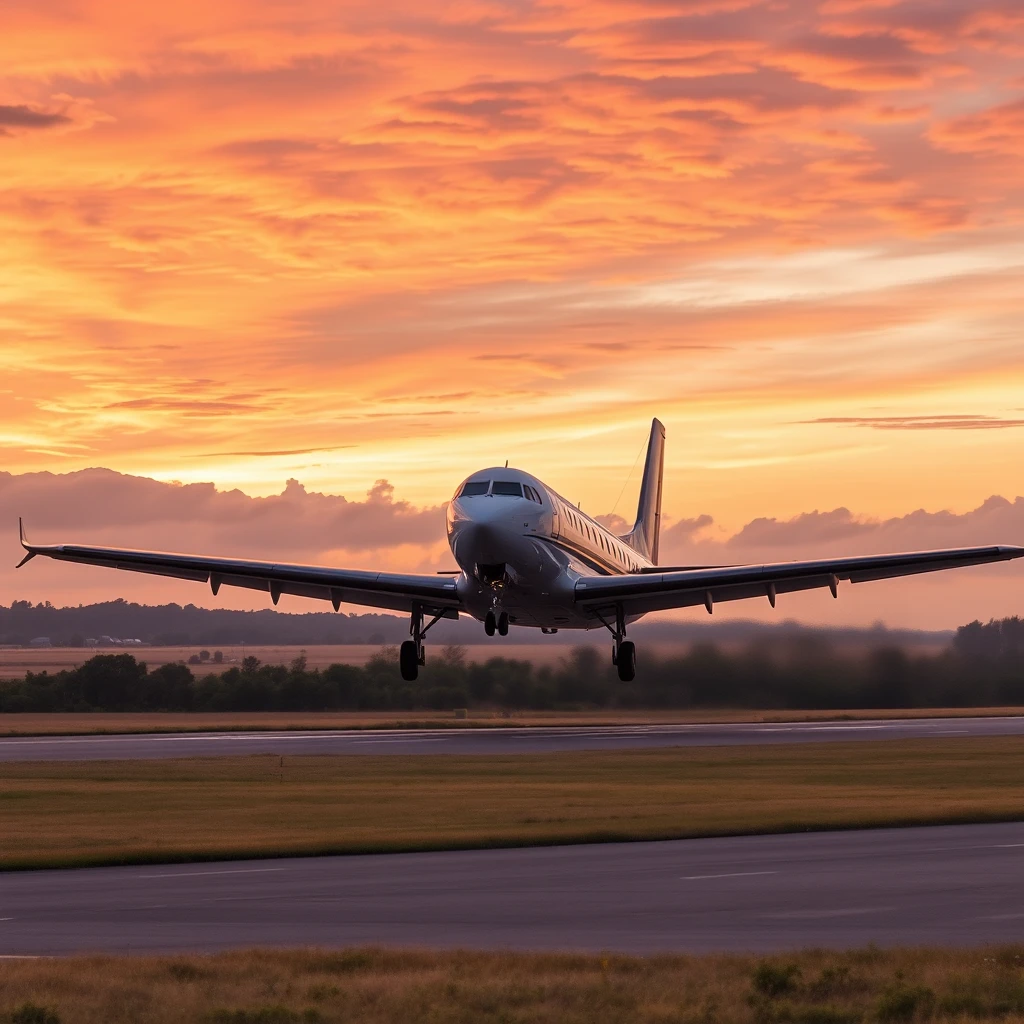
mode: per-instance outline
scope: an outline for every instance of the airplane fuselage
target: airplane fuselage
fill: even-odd
[[[483,621],[488,612],[507,612],[510,623],[547,629],[588,628],[596,624],[593,616],[582,615],[574,600],[576,582],[582,577],[641,572],[653,563],[531,474],[508,468],[489,468],[473,474],[460,485],[447,508],[447,536],[453,554],[462,572],[458,582],[459,595],[471,615]]]

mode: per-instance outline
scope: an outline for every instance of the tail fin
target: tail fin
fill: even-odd
[[[623,539],[640,554],[650,559],[652,563],[657,564],[659,548],[665,439],[665,426],[657,419],[653,419],[640,493],[637,517],[634,527]]]

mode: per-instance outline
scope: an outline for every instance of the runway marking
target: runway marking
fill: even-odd
[[[135,877],[148,879],[167,878],[187,878],[218,875],[247,874],[281,872],[287,870],[282,867],[270,867],[268,868],[228,869],[191,872],[178,872],[147,874],[139,875]]]
[[[11,917],[2,917],[4,918],[0,918],[0,923],[5,922],[9,922],[15,920],[15,918]]]
[[[779,874],[777,871],[749,871],[747,872],[737,872],[714,874],[687,876],[681,876],[681,880],[708,880],[729,878],[762,876]]]
[[[998,844],[988,848],[995,849],[1003,849],[1024,848],[1024,843],[1015,843],[1011,844]]]
[[[1024,913],[1010,913],[982,916],[978,917],[977,920],[982,921],[1005,921],[1018,920],[1024,918]]]
[[[824,919],[836,917],[848,917],[887,912],[897,908],[891,906],[882,906],[878,907],[856,908],[839,908],[831,910],[816,910],[792,911],[763,915],[765,918],[783,920],[809,920]]]

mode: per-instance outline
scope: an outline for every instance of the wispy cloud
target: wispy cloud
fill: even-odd
[[[823,417],[807,422],[821,424],[837,424],[864,427],[880,430],[993,430],[1020,427],[1024,426],[1024,419],[1012,419],[983,415],[955,414],[942,416],[892,416],[870,417]]]

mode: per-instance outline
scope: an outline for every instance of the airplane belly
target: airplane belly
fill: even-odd
[[[490,610],[507,611],[511,624],[553,629],[571,629],[590,628],[599,624],[591,617],[580,612],[575,605],[575,572],[561,550],[538,538],[520,536],[513,539],[506,536],[500,550],[487,549],[487,557],[500,557],[505,568],[504,577],[500,585],[485,581],[469,573],[460,578],[459,593],[468,613],[482,621]]]

